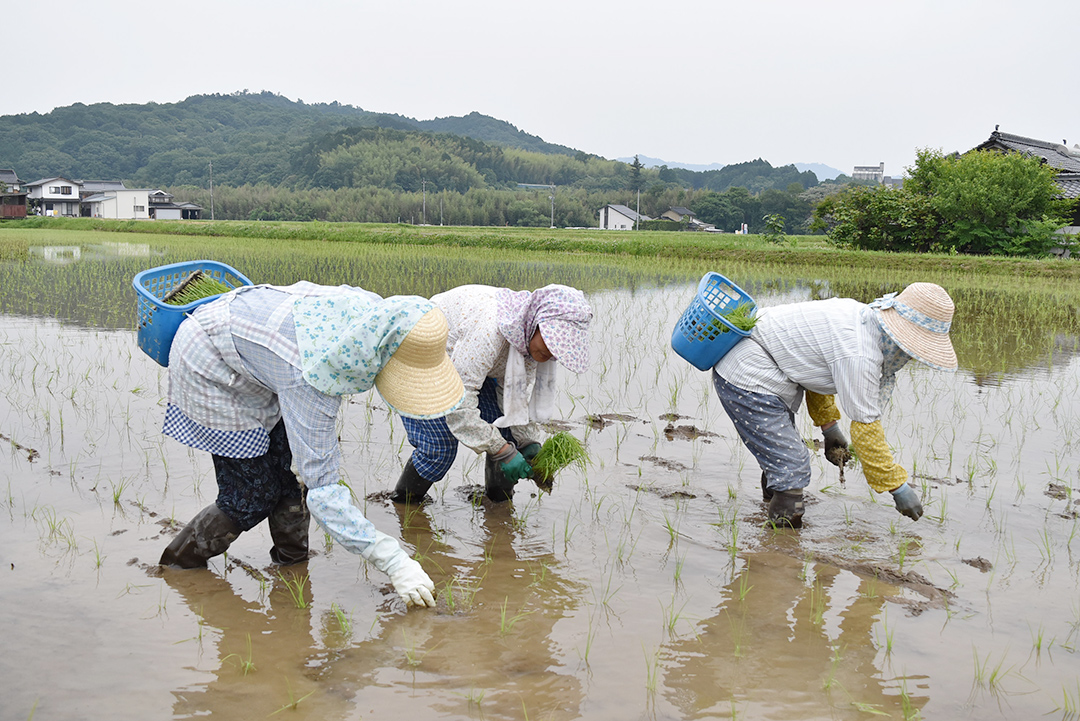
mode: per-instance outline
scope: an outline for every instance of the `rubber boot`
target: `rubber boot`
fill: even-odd
[[[269,530],[274,544],[270,551],[271,560],[277,565],[289,565],[307,560],[309,553],[309,537],[310,515],[303,498],[282,498],[268,517]]]
[[[768,518],[778,527],[786,526],[795,529],[801,528],[804,511],[804,506],[802,489],[796,489],[787,491],[775,492],[768,506]]]
[[[423,478],[416,469],[410,457],[405,466],[390,499],[396,503],[417,504],[422,502],[433,483]]]
[[[512,499],[514,488],[517,482],[508,480],[502,471],[500,462],[495,459],[493,454],[486,454],[485,469],[485,497],[494,502],[504,502]]]
[[[181,568],[205,568],[209,559],[225,552],[241,531],[237,525],[213,503],[199,512],[184,528],[165,549],[158,564],[175,566]]]
[[[761,486],[763,501],[767,503],[773,498],[773,492],[767,486],[767,479],[764,470],[761,475]]]

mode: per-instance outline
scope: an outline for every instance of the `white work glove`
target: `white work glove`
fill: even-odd
[[[409,605],[435,607],[434,584],[417,561],[411,558],[406,558],[398,569],[389,576],[397,594]]]
[[[351,502],[348,488],[336,484],[308,490],[307,504],[312,517],[339,543],[352,552],[360,555],[390,577],[396,591],[408,605],[435,607],[434,584],[418,563],[409,556],[395,539],[377,530]]]
[[[407,605],[435,607],[434,584],[419,564],[406,553],[394,538],[375,530],[376,541],[360,554],[389,576],[395,590]]]

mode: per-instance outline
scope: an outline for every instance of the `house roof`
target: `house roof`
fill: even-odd
[[[74,181],[57,175],[56,177],[44,178],[34,182],[25,184],[27,187],[31,187],[43,185],[56,181],[63,181],[77,186],[81,185],[78,181]]]
[[[650,220],[650,218],[643,214],[639,214],[635,211],[624,205],[618,204],[610,204],[604,207],[609,207],[615,210],[621,214],[633,220]]]
[[[83,198],[81,202],[86,203],[90,203],[101,202],[111,198],[116,198],[112,195],[108,195],[104,193],[97,193]]]
[[[1054,178],[1061,191],[1062,197],[1070,199],[1080,198],[1080,172],[1061,172]]]
[[[1020,152],[1027,155],[1041,158],[1046,164],[1063,171],[1080,172],[1080,146],[1074,146],[1071,150],[1064,143],[1059,144],[1001,132],[994,130],[989,139],[972,150],[1000,150]]]
[[[7,184],[21,184],[14,170],[8,169],[0,169],[0,182]]]
[[[102,180],[83,180],[85,181],[78,181],[84,191],[94,192],[98,192],[110,190],[126,190],[123,181]]]
[[[680,215],[686,215],[695,216],[696,214],[692,211],[684,207],[678,206],[674,206],[669,208],[669,210],[679,214]]]

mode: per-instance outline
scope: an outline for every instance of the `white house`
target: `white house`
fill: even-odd
[[[599,229],[627,230],[634,229],[636,221],[652,220],[647,216],[640,214],[624,205],[616,204],[608,204],[599,210]]]
[[[123,189],[104,192],[85,197],[82,201],[84,214],[90,217],[113,219],[149,219],[149,195],[150,191],[146,189]]]
[[[53,177],[39,180],[24,186],[29,193],[28,198],[32,201],[37,201],[36,205],[42,215],[51,216],[66,216],[75,217],[79,216],[80,184],[62,177]]]

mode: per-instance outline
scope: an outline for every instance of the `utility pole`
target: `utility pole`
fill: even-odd
[[[551,194],[549,198],[551,202],[551,229],[555,229],[554,218],[554,204],[556,188],[554,184],[550,186],[551,190]]]
[[[209,163],[209,184],[211,204],[211,220],[214,220],[214,208],[213,189],[212,166],[212,159]]]
[[[640,221],[640,187],[637,190],[637,205],[636,210],[637,216],[635,219],[634,230],[640,229],[638,225]]]
[[[422,210],[422,224],[426,226],[426,179],[422,179],[422,191],[423,195]]]

